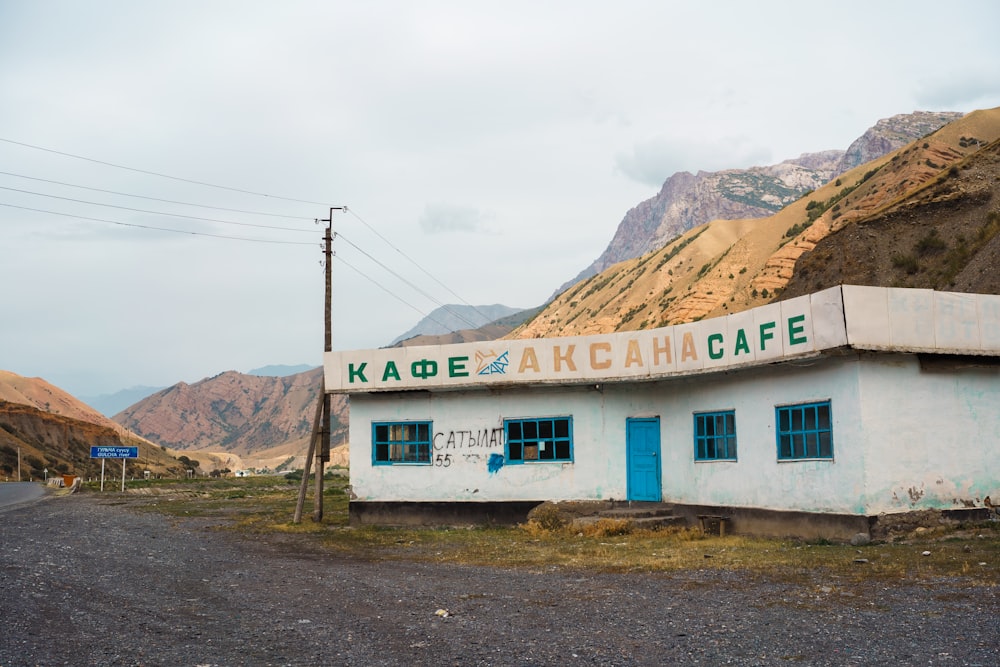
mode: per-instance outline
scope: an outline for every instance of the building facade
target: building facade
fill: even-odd
[[[689,517],[706,513],[729,517],[735,531],[841,537],[870,530],[874,517],[925,509],[950,511],[982,508],[986,496],[1000,497],[1000,297],[900,289],[845,286],[719,318],[659,329],[594,336],[482,342],[456,345],[326,353],[326,390],[350,394],[352,520],[363,522],[521,520],[529,508],[543,501],[596,500],[669,502]]]

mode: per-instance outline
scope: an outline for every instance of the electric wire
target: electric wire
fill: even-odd
[[[314,242],[303,242],[248,238],[177,229],[123,222],[41,209],[0,202],[0,206],[78,219],[143,229],[223,239],[263,243],[289,245],[314,245]]]
[[[114,195],[160,202],[229,212],[297,220],[315,220],[311,216],[298,216],[223,207],[153,197],[133,194],[63,182],[4,171],[0,171],[0,175],[8,176],[74,188]]]
[[[450,288],[424,268],[417,262],[404,252],[392,243],[365,220],[355,212],[345,207],[345,210],[358,220],[387,244],[440,286],[465,305],[470,307],[487,323],[493,319],[457,294]],[[481,325],[473,325],[474,329]]]
[[[342,264],[351,269],[397,300],[426,318],[434,322],[446,330],[451,330],[451,328],[424,311],[410,303],[362,271],[345,260],[340,255],[335,255],[338,263]]]
[[[3,142],[63,156],[130,171],[187,183],[261,197],[314,205],[327,206],[327,203],[306,200],[269,194],[265,193],[205,182],[127,166],[56,150],[0,137],[0,142]]]
[[[213,222],[232,225],[270,229],[292,232],[316,233],[314,229],[298,229],[276,226],[247,223],[195,216],[128,207],[54,195],[15,188],[0,186],[0,189],[5,190],[77,203],[81,203],[89,205],[106,207],[135,212],[201,221]]]
[[[436,304],[454,317],[466,323],[471,328],[477,328],[480,326],[467,318],[460,313],[453,310],[433,296],[421,288],[402,276],[394,270],[348,239],[338,232],[335,232],[335,238],[341,238],[347,243],[411,288],[429,300]]]
[[[0,142],[111,167],[186,183],[260,197],[327,207],[326,203],[265,193],[206,182],[128,166],[0,137]],[[159,231],[234,240],[279,244],[313,245],[307,242],[280,241],[230,236],[122,222],[0,203],[4,206],[86,220]],[[285,231],[314,231],[253,224],[146,210],[56,196],[0,186],[3,189],[80,203],[102,206],[150,214]],[[350,213],[383,241],[435,282],[464,304],[470,307],[488,323],[491,318],[464,299],[400,249],[359,215],[345,206],[343,210]],[[432,296],[338,233],[346,242],[407,285],[439,306],[453,316],[474,328],[480,326]],[[163,202],[194,206],[198,205],[114,192],[43,179],[33,179],[46,182],[125,196],[139,197]],[[209,208],[260,215],[275,215],[207,206]],[[6,172],[0,172],[2,174],[29,179],[34,178]],[[426,314],[424,315],[446,329],[450,328]],[[424,314],[410,303],[406,305]],[[279,216],[289,218],[297,216]]]

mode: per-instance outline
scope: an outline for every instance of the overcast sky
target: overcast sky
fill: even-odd
[[[538,305],[600,254],[628,209],[654,194],[671,173],[771,164],[809,152],[846,147],[879,119],[920,109],[966,111],[1000,105],[1000,4],[992,0],[957,2],[524,2],[184,2],[0,0],[0,368],[45,379],[79,396],[106,393],[137,385],[165,385],[273,364],[321,364],[323,344],[322,225],[331,205],[349,207],[334,213],[334,349],[382,347],[442,303]]]

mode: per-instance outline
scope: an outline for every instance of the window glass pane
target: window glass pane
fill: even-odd
[[[570,444],[568,440],[560,440],[555,442],[555,459],[568,460],[571,458],[570,451]]]
[[[554,446],[552,441],[539,441],[539,460],[552,460],[554,457]]]
[[[558,438],[569,438],[569,419],[561,418],[563,419],[556,419],[554,427],[554,436]]]
[[[522,453],[522,447],[520,442],[509,442],[509,458],[512,460],[523,460]]]
[[[533,421],[526,421],[522,423],[523,435],[524,439],[536,439],[538,436],[537,422]]]
[[[781,435],[779,441],[779,446],[780,456],[783,458],[789,458],[792,456],[791,447],[791,437],[787,435]]]
[[[717,446],[715,438],[707,438],[705,442],[706,442],[706,458],[717,458]]]
[[[727,446],[727,458],[737,458],[737,444],[735,435],[728,439]]]
[[[790,411],[787,409],[779,409],[779,430],[783,433],[788,433],[790,430]]]
[[[818,416],[818,424],[820,428],[829,430],[831,428],[830,417],[830,407],[829,403],[825,403],[817,406]]]
[[[813,458],[817,457],[819,449],[817,439],[817,435],[814,431],[806,434],[806,457]]]
[[[390,426],[390,430],[389,439],[397,442],[402,440],[402,424],[394,424]]]
[[[832,458],[832,437],[830,432],[827,431],[819,433],[819,457]]]
[[[375,438],[376,442],[386,442],[388,439],[389,429],[387,425],[375,425]]]
[[[792,449],[794,457],[804,457],[805,454],[804,449],[804,438],[801,433],[797,433],[792,435],[793,445],[793,449]]]
[[[539,422],[539,437],[542,438],[549,439],[553,437],[553,422],[550,420],[547,420]]]
[[[522,435],[521,422],[510,422],[508,426],[508,438],[511,440],[517,440],[521,439]]]
[[[389,447],[390,452],[389,459],[391,461],[402,461],[402,445],[398,444],[391,444]]]
[[[735,433],[735,414],[731,412],[725,414],[725,433],[730,434],[730,435]]]
[[[375,457],[376,461],[389,461],[389,446],[386,444],[376,444],[375,453]]]
[[[429,433],[429,425],[426,423],[420,423],[418,427],[417,439],[423,442],[427,442],[430,440]]]

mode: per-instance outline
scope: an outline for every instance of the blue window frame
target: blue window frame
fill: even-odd
[[[827,400],[818,402],[776,407],[776,422],[778,460],[817,459],[833,459],[832,418],[831,402]]]
[[[432,423],[428,421],[418,422],[372,422],[373,465],[414,464],[431,465],[431,444]]]
[[[722,460],[737,460],[737,442],[735,426],[735,410],[694,413],[694,434],[695,460],[703,461]]]
[[[565,462],[573,460],[572,434],[572,421],[570,417],[555,417],[551,418],[515,419],[504,420],[506,459],[507,463],[541,462],[552,461]]]

